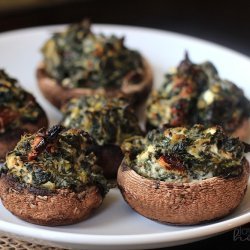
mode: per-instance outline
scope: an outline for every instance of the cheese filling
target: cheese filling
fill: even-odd
[[[243,120],[248,119],[250,115],[250,102],[244,95],[243,91],[233,83],[227,80],[221,79],[217,71],[212,63],[208,62],[197,64],[192,63],[187,56],[177,68],[176,71],[172,71],[166,74],[165,81],[159,90],[153,92],[150,97],[147,103],[147,124],[150,129],[159,127],[165,124],[171,127],[184,126],[191,126],[195,124],[201,124],[208,126],[220,125],[227,133],[232,133],[242,124]]]
[[[147,138],[133,139],[127,140],[123,147],[125,155],[125,159],[129,166],[135,170],[139,174],[145,177],[158,180],[170,182],[189,182],[198,181],[217,176],[228,178],[237,176],[242,173],[242,163],[244,156],[245,145],[237,139],[228,137],[219,126],[207,128],[201,125],[196,125],[189,129],[181,127],[154,130],[148,133]]]
[[[65,130],[62,126],[57,125],[51,128],[49,131],[45,132],[40,131],[36,134],[23,136],[20,141],[12,152],[8,153],[5,164],[3,166],[0,170],[0,172],[10,175],[15,178],[21,183],[31,186],[52,190],[63,188],[69,188],[77,191],[82,189],[89,185],[98,184],[103,190],[106,193],[108,189],[106,180],[102,174],[100,167],[96,164],[97,158],[94,152],[96,144],[86,132],[76,129]],[[57,132],[58,128],[62,130]]]

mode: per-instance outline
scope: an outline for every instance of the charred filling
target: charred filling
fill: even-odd
[[[89,22],[85,20],[83,22],[71,25],[64,31],[59,33],[55,33],[45,44],[42,49],[46,71],[50,76],[58,81],[58,83],[67,88],[84,87],[92,88],[105,87],[119,88],[122,84],[124,77],[129,77],[132,83],[136,84],[141,81],[144,69],[143,68],[142,59],[139,53],[125,47],[124,42],[124,38],[118,38],[114,36],[107,37],[102,34],[95,34],[91,31]]]
[[[182,126],[191,126],[198,123],[206,126],[221,125],[227,132],[231,133],[239,127],[243,120],[248,118],[250,113],[250,103],[244,95],[243,91],[233,83],[226,80],[220,79],[217,71],[213,65],[209,62],[198,65],[192,63],[186,55],[185,60],[181,62],[177,69],[172,73],[166,75],[166,81],[158,91],[154,91],[148,102],[147,111],[147,122],[149,128],[156,128],[166,124],[171,127]]]
[[[68,188],[74,191],[82,191],[88,186],[93,185],[97,185],[104,194],[108,191],[106,179],[103,177],[101,169],[96,163],[97,159],[93,151],[95,150],[96,144],[92,138],[87,133],[82,130],[72,129],[67,130],[58,124],[47,131],[41,130],[33,135],[25,135],[17,145],[14,150],[7,155],[6,162],[0,170],[0,173],[6,174],[14,178],[19,182],[29,187],[48,190],[54,190],[62,188]]]
[[[126,100],[117,98],[108,99],[101,95],[97,95],[76,99],[71,99],[63,108],[64,117],[62,123],[65,127],[72,128],[79,128],[83,129],[93,136],[99,145],[114,144],[119,145],[126,139],[134,135],[141,135],[142,133],[135,115],[134,112],[128,104]]]
[[[44,114],[40,106],[36,102],[33,96],[22,89],[19,85],[16,80],[10,77],[2,70],[0,70],[0,135],[5,133],[5,132],[20,128],[23,124],[27,123],[35,123]]]
[[[232,138],[227,136],[220,126],[216,126],[208,128],[201,125],[196,125],[189,129],[183,127],[169,128],[164,128],[150,131],[145,138],[141,137],[134,137],[127,140],[123,143],[122,148],[125,155],[125,162],[139,174],[145,177],[158,180],[172,182],[189,182],[202,180],[213,177],[219,176],[225,178],[230,178],[239,176],[243,173],[244,153],[249,151],[249,145],[241,142],[236,138]]]

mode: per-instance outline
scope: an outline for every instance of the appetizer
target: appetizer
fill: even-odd
[[[125,157],[118,171],[117,182],[121,192],[127,203],[136,211],[142,215],[151,219],[166,223],[189,225],[205,222],[223,217],[229,214],[239,205],[243,198],[246,190],[249,176],[249,165],[243,153],[250,150],[249,145],[240,141],[236,138],[229,137],[219,126],[215,126],[207,128],[202,125],[196,125],[188,129],[184,127],[168,128],[153,130],[144,138],[140,137],[133,137],[124,142],[122,148],[125,154]]]
[[[124,44],[124,38],[119,38],[115,36],[106,36],[102,34],[96,34],[91,31],[89,22],[85,20],[79,23],[70,25],[67,29],[62,32],[56,33],[46,42],[42,49],[43,59],[37,70],[37,76],[40,89],[48,100],[57,107],[61,107],[68,99],[85,95],[91,95],[99,93],[112,97],[122,96],[130,99],[131,103],[136,105],[146,99],[152,87],[152,74],[151,69],[147,61],[136,51],[128,49]]]
[[[107,182],[101,172],[101,168],[96,164],[97,158],[93,151],[96,144],[92,138],[85,131],[76,129],[64,129],[61,125],[56,125],[47,131],[41,130],[32,135],[24,135],[13,151],[8,153],[5,164],[1,167],[0,190],[0,195],[3,204],[11,213],[24,220],[35,224],[51,226],[73,224],[81,221],[88,217],[94,210],[100,206],[106,193],[108,192]]]
[[[32,133],[43,127],[47,128],[48,124],[47,118],[45,113],[36,101],[34,97],[30,94],[21,88],[16,79],[9,76],[4,70],[0,70],[0,133],[0,160],[4,159],[8,151],[12,150],[20,139],[22,134],[26,132]]]
[[[120,146],[124,140],[134,135],[142,135],[142,133],[137,119],[132,108],[126,100],[121,98],[108,98],[102,95],[95,95],[93,96],[89,96],[71,99],[68,103],[63,106],[62,111],[64,116],[61,124],[68,128],[80,128],[86,131],[95,139],[99,146],[99,150],[95,151],[98,155],[98,164],[103,168],[105,176],[110,179],[116,178],[117,170],[122,160],[123,156]]]
[[[154,91],[147,105],[147,127],[150,129],[159,127],[167,123],[169,127],[184,126],[191,126],[197,123],[207,126],[219,125],[223,127],[226,132],[234,136],[239,136],[242,140],[248,136],[250,127],[249,124],[250,106],[250,102],[244,95],[243,91],[231,82],[220,78],[215,67],[212,63],[208,62],[201,64],[196,64],[192,63],[186,54],[186,57],[180,64],[174,72],[166,75],[166,81],[158,91]]]

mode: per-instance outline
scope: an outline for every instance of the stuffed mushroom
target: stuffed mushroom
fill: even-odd
[[[185,225],[197,224],[221,218],[229,214],[239,205],[243,198],[246,190],[249,176],[249,165],[244,155],[245,151],[249,151],[249,145],[243,143],[236,138],[232,138],[227,136],[221,127],[217,126],[206,128],[201,125],[196,125],[188,129],[184,127],[166,128],[150,131],[146,138],[138,137],[131,138],[125,142],[122,147],[125,154],[125,158],[118,171],[118,185],[124,198],[133,209],[142,215],[151,219],[166,223]]]
[[[85,131],[76,129],[66,129],[58,124],[47,131],[41,130],[32,135],[24,135],[20,141],[12,152],[8,153],[5,164],[1,167],[0,190],[0,196],[3,204],[11,213],[24,220],[35,224],[51,226],[73,224],[81,221],[88,217],[92,212],[100,206],[105,195],[108,191],[107,181],[102,174],[101,169],[96,163],[97,159],[94,150],[96,144],[93,139]]]
[[[45,113],[33,96],[21,88],[16,79],[9,76],[4,70],[0,70],[0,109],[1,107],[0,116],[0,158],[2,161],[5,157],[7,152],[13,149],[18,141],[20,140],[22,134],[27,132],[32,133],[43,127],[47,128],[48,124],[47,118]]]
[[[180,64],[175,71],[166,75],[166,81],[159,90],[154,91],[147,104],[147,127],[150,129],[159,127],[166,123],[169,127],[186,126],[191,126],[197,123],[207,126],[219,125],[223,127],[226,132],[241,139],[247,139],[250,129],[249,123],[250,109],[250,102],[244,95],[243,91],[232,82],[220,78],[216,69],[212,63],[208,62],[197,64],[192,63],[186,54],[186,57]]]
[[[102,34],[96,34],[91,31],[89,22],[85,20],[79,23],[70,25],[65,31],[56,33],[46,42],[42,49],[43,59],[37,70],[37,76],[40,89],[48,100],[57,107],[61,107],[69,98],[100,93],[112,97],[122,96],[130,99],[131,103],[136,105],[146,99],[152,87],[152,74],[151,69],[147,61],[137,51],[128,49],[124,44],[124,38],[119,38],[115,36],[106,36]]]
[[[122,98],[108,98],[102,95],[95,95],[93,96],[89,96],[71,99],[62,109],[63,116],[62,125],[68,128],[81,128],[88,132],[96,141],[99,146],[98,150],[96,152],[98,155],[98,162],[103,168],[105,176],[110,179],[116,178],[117,170],[122,160],[123,156],[120,146],[124,140],[134,135],[142,135],[142,133],[137,117],[135,116],[133,108],[129,105],[128,101]]]

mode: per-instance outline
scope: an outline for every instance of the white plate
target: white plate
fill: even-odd
[[[147,219],[135,213],[123,200],[118,190],[111,190],[100,209],[89,219],[76,225],[51,228],[33,225],[22,221],[12,215],[0,204],[0,230],[22,238],[44,244],[51,244],[64,247],[87,249],[142,249],[178,245],[202,239],[226,231],[250,221],[250,191],[248,190],[244,200],[234,213],[221,220],[204,225],[192,226],[171,226],[158,223]],[[222,76],[233,81],[243,88],[247,96],[250,96],[250,60],[245,56],[217,45],[197,39],[181,35],[175,33],[143,28],[109,25],[94,25],[95,31],[126,36],[126,43],[129,47],[137,49],[148,59],[153,66],[155,77],[155,84],[158,85],[162,82],[163,76],[169,67],[176,66],[184,55],[184,51],[188,50],[191,59],[197,63],[207,60],[213,61]],[[50,36],[51,32],[57,30],[58,26],[28,29],[0,34],[0,68],[4,67],[11,75],[17,77],[25,88],[34,94],[45,109],[52,123],[56,123],[60,118],[60,114],[42,97],[37,87],[35,77],[35,67],[41,59],[39,50],[46,39]]]

